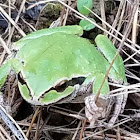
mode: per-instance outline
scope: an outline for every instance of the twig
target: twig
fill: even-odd
[[[83,123],[81,131],[79,140],[82,140],[83,135],[85,127],[87,120],[87,118],[86,118]]]
[[[110,129],[114,129],[112,128],[107,128],[101,131],[99,131],[93,134],[82,139],[83,140],[85,140],[89,138],[94,137],[94,136],[104,132]],[[127,122],[132,120],[132,118],[128,118],[130,119],[127,119],[113,126],[114,127],[116,127]]]
[[[116,134],[117,136],[117,140],[121,140],[121,138],[119,126],[117,126],[117,130]]]
[[[37,140],[39,132],[41,132],[39,128],[41,118],[42,112],[42,107],[41,107],[40,111],[41,110],[39,114],[38,121],[37,122],[37,126],[35,134],[34,140]]]
[[[75,118],[81,120],[85,120],[85,118],[77,114],[68,113],[63,111],[54,109],[55,108],[50,107],[49,110],[49,111],[56,112],[63,115]]]
[[[72,138],[72,140],[75,140],[76,138],[76,136],[78,132],[81,125],[81,122],[83,121],[79,121],[77,128]]]
[[[27,139],[29,136],[30,131],[34,122],[39,111],[40,107],[37,107],[37,108],[31,122],[26,134]]]

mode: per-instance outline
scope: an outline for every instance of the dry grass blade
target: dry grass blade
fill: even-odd
[[[15,22],[15,25],[16,25],[20,17],[20,15],[24,7],[26,0],[23,0],[21,4],[20,9],[16,18],[14,22]],[[15,28],[15,26],[14,26],[13,26],[10,32],[7,43],[9,45],[14,32]],[[24,34],[22,35],[25,36],[24,32],[20,31]]]
[[[78,123],[77,129],[74,134],[72,138],[72,140],[75,140],[76,139],[76,135],[77,135],[81,125],[82,124],[81,121]]]
[[[2,126],[1,124],[0,126],[0,136],[2,140],[12,140],[8,133],[7,132]],[[5,139],[5,137],[6,137],[6,138]]]
[[[86,118],[83,122],[82,128],[81,131],[79,140],[82,140],[83,135],[84,131],[87,121],[87,120]]]
[[[75,112],[69,112],[71,113],[66,112],[66,109],[60,110],[59,111],[60,108],[53,106],[54,107],[50,107],[49,110],[49,111],[54,112],[67,116],[75,118],[81,120],[85,120],[85,117],[81,116]]]
[[[30,131],[35,120],[37,115],[38,115],[38,113],[40,109],[40,107],[37,107],[37,108],[33,117],[30,125],[27,131],[26,136],[28,139]]]
[[[7,46],[5,42],[0,35],[0,42],[4,48],[7,53],[10,54],[11,54],[11,52]]]
[[[113,34],[114,30],[112,30],[112,28],[114,29],[116,28],[117,24],[117,22],[121,20],[122,21],[121,19],[123,18],[119,19],[120,15],[120,14],[123,15],[125,10],[125,8],[124,8],[126,4],[126,1],[120,1],[120,4],[115,18],[113,22],[112,27],[111,29],[110,27],[110,29],[112,34]],[[113,36],[110,36],[110,40],[112,37]],[[120,27],[119,25],[118,27]],[[122,12],[122,10],[123,10],[123,11]],[[118,29],[117,30],[118,32]],[[121,17],[122,17],[122,16],[121,16]]]
[[[5,11],[0,5],[0,12],[6,17],[9,22],[11,22],[12,25],[15,26],[15,27],[19,32],[22,36],[26,36],[26,35],[23,31],[14,21]]]
[[[132,41],[135,45],[136,41],[136,37],[138,33],[137,34],[137,30],[138,16],[138,6],[137,7],[136,12],[135,12],[133,24],[132,33]],[[138,5],[138,2],[137,3],[136,5]]]
[[[86,137],[85,137],[81,140],[88,140],[86,139],[91,138],[106,131],[110,129],[105,129],[104,130],[96,132],[96,133],[91,134]],[[132,120],[133,119],[129,118],[113,126],[113,128],[110,128],[112,129],[120,125]]]
[[[103,20],[104,21],[105,21],[105,22],[103,22],[102,21],[102,25],[105,30],[108,30],[106,28],[106,24],[105,23],[106,21],[105,10],[104,4],[104,0],[100,0],[100,5],[101,13],[101,17]]]

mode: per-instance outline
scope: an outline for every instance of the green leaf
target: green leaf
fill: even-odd
[[[84,19],[82,19],[79,24],[83,29],[83,30],[88,31],[95,28],[95,25]],[[96,22],[94,19],[90,18],[90,20],[93,20],[91,21]]]
[[[91,10],[92,9],[93,1],[94,0],[77,0],[77,8],[80,13],[84,15],[87,15],[91,12],[84,7],[85,6]]]

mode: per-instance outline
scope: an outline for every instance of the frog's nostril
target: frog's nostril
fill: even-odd
[[[24,65],[26,63],[23,61],[20,62]]]

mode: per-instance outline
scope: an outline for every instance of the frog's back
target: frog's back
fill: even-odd
[[[48,85],[48,89],[57,82],[58,79],[70,79],[73,77],[86,76],[91,74],[92,73],[101,71],[99,72],[105,73],[106,69],[106,64],[102,63],[103,61],[105,62],[103,57],[89,41],[80,37],[73,35],[62,33],[55,33],[55,34],[48,36],[43,36],[30,42],[21,49],[18,55],[22,58],[19,58],[24,60],[25,56],[26,57],[25,68],[25,76],[29,78],[29,84],[30,82],[30,75],[40,77],[40,80],[44,80],[44,84],[45,85],[40,85],[43,86],[45,90]],[[39,86],[39,81],[37,81],[34,86],[35,88]],[[31,52],[27,51],[31,49]],[[40,89],[43,90],[42,86]],[[31,70],[31,74],[29,74],[30,72]],[[46,80],[47,82],[46,84],[45,82]],[[23,49],[24,51],[21,50]]]

